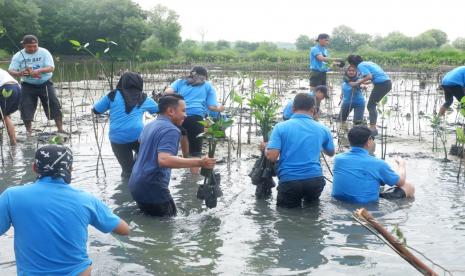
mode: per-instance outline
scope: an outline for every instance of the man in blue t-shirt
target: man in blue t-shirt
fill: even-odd
[[[373,150],[375,145],[371,130],[364,126],[355,126],[348,132],[348,139],[352,149],[348,152],[338,154],[335,158],[333,172],[334,172],[332,196],[339,200],[355,203],[366,203],[378,201],[380,196],[389,199],[393,199],[409,197],[413,197],[414,193],[414,186],[406,181],[406,176],[405,161],[399,158],[396,161],[398,165],[398,173],[394,172],[391,168],[385,161],[370,155]],[[392,187],[381,193],[379,191],[380,186],[385,184]]]
[[[315,111],[315,115],[312,117],[316,120],[318,120],[319,115],[320,111],[320,105],[322,101],[322,100],[327,99],[329,98],[328,91],[327,87],[323,85],[320,85],[315,88],[315,92],[311,91],[308,94],[313,97],[315,97],[316,102]],[[283,110],[283,119],[286,120],[290,119],[293,114],[292,108],[293,104],[293,99],[288,101],[284,109]]]
[[[441,85],[444,90],[445,102],[440,108],[439,115],[444,115],[447,109],[452,105],[454,96],[460,103],[463,96],[465,96],[465,66],[460,66],[450,71],[443,77]]]
[[[46,49],[39,46],[37,37],[33,35],[25,35],[22,42],[24,49],[16,53],[12,59],[8,70],[10,74],[16,77],[21,77],[21,87],[22,93],[20,105],[20,109],[21,117],[29,134],[32,132],[32,123],[37,106],[38,97],[40,99],[45,115],[49,120],[54,119],[59,132],[64,132],[62,122],[62,117],[61,106],[56,94],[53,84],[50,80],[55,67],[52,55]]]
[[[325,154],[330,156],[334,155],[334,145],[332,136],[329,129],[312,118],[315,112],[315,99],[307,93],[298,93],[294,99],[293,110],[294,115],[289,120],[279,123],[273,128],[270,139],[266,147],[265,155],[272,162],[278,162],[278,174],[279,182],[277,200],[277,205],[283,207],[291,208],[300,207],[302,203],[302,198],[306,201],[313,201],[318,199],[325,185],[325,180],[323,176],[320,161],[320,154],[322,150]]]
[[[129,228],[126,222],[117,216],[102,202],[91,194],[76,189],[70,186],[73,156],[71,150],[65,146],[53,145],[48,145],[40,148],[36,151],[33,169],[38,176],[37,182],[8,188],[0,196],[0,235],[4,234],[12,225],[14,229],[14,238],[17,275],[90,275],[92,262],[87,255],[88,227],[90,225],[105,233],[113,232],[122,235],[128,235]]]
[[[170,177],[172,168],[184,168],[201,167],[211,169],[215,166],[216,159],[206,157],[189,159],[177,156],[181,134],[179,126],[181,126],[185,118],[186,105],[181,95],[177,94],[168,94],[161,97],[158,104],[160,114],[155,121],[153,121],[146,125],[141,134],[139,139],[140,145],[140,149],[129,180],[129,188],[133,198],[143,213],[153,216],[172,216],[176,215],[176,207],[169,190]]]

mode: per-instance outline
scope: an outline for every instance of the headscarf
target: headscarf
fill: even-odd
[[[35,154],[35,163],[37,167],[38,178],[49,176],[53,178],[63,178],[65,182],[69,184],[71,181],[71,170],[73,159],[72,151],[68,147],[60,145],[55,145],[53,144],[44,146],[38,149]]]
[[[190,72],[190,75],[185,78],[188,84],[192,86],[198,86],[204,84],[208,76],[208,74],[206,68],[202,66],[194,66]]]
[[[116,90],[120,91],[125,103],[125,111],[128,115],[136,105],[139,107],[143,104],[147,97],[146,93],[143,93],[143,82],[142,78],[139,74],[131,72],[125,72],[121,77],[118,82],[116,89],[109,93],[108,96],[112,102],[113,101],[116,93]]]

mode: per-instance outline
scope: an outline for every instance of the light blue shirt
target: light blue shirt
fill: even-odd
[[[272,131],[270,139],[267,145],[267,149],[274,149],[280,152],[278,163],[278,177],[280,183],[296,180],[308,179],[323,176],[320,161],[320,153],[323,149],[327,151],[334,151],[334,146],[333,139],[330,130],[325,126],[320,123],[313,120],[310,116],[303,114],[294,114],[289,120],[276,124]]]
[[[465,87],[465,66],[460,66],[450,71],[443,77],[442,81],[442,85],[449,86],[458,86]]]
[[[293,114],[294,114],[292,110],[293,108],[293,104],[294,98],[290,100],[289,100],[286,105],[284,109],[283,110],[283,116],[284,120],[286,120],[290,119]],[[313,97],[315,96],[312,90],[307,94]]]
[[[362,203],[375,202],[379,200],[379,188],[382,183],[393,186],[399,182],[400,176],[392,170],[392,168],[383,160],[377,158],[370,155],[366,149],[359,147],[352,147],[350,151],[339,154],[335,158],[333,172],[334,173],[333,182],[332,196],[337,199],[354,203]]]
[[[29,67],[35,70],[42,68],[49,67],[55,67],[54,64],[53,58],[49,51],[44,48],[38,47],[38,49],[34,54],[28,54],[24,49],[14,55],[11,61],[9,68],[11,70],[21,71]],[[53,74],[51,73],[43,73],[40,78],[36,79],[31,76],[25,76],[21,77],[21,81],[25,82],[30,84],[39,85],[44,83],[51,78]]]
[[[318,44],[315,45],[315,46],[311,48],[309,57],[310,61],[310,69],[313,70],[323,72],[327,72],[329,69],[326,63],[322,61],[319,61],[317,58],[318,55],[321,55],[325,57],[329,57],[329,54],[327,49]]]
[[[352,88],[347,82],[343,82],[341,86],[342,87],[343,99],[343,104],[346,105],[350,105],[353,107],[364,106],[365,104],[365,99],[359,86]]]
[[[186,112],[187,116],[198,115],[204,117],[208,114],[208,106],[218,106],[216,91],[209,81],[207,81],[201,85],[195,86],[189,85],[185,79],[179,79],[171,84],[171,88],[177,93],[183,96],[186,103]]]
[[[380,66],[372,62],[368,61],[362,61],[357,67],[357,68],[363,78],[369,74],[373,75],[372,76],[372,81],[374,84],[378,84],[386,81],[390,79]]]
[[[143,129],[143,116],[144,112],[148,112],[152,114],[156,113],[159,111],[157,103],[152,98],[148,97],[146,99],[140,107],[135,106],[128,115],[125,111],[125,104],[124,99],[118,89],[113,102],[110,100],[107,95],[101,98],[93,107],[98,113],[103,113],[110,109],[110,123],[109,138],[112,143],[121,144],[131,143],[137,141]]]
[[[54,179],[50,177],[43,177],[34,183],[9,188],[0,195],[0,236],[12,226],[14,227],[14,246],[17,270],[17,275],[78,275],[86,269],[92,263],[87,254],[88,225],[92,225],[102,232],[107,233],[112,231],[118,226],[120,219],[103,203],[92,195],[74,188],[64,182],[62,178]]]

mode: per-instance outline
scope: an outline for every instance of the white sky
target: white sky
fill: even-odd
[[[232,41],[238,40],[255,41],[269,41],[294,42],[299,35],[304,34],[312,38],[323,32],[331,33],[333,28],[342,24],[349,26],[357,32],[364,32],[373,35],[378,34],[383,36],[392,31],[399,31],[410,36],[414,36],[428,29],[437,28],[447,32],[450,41],[460,36],[465,38],[465,1],[461,0],[422,1],[416,0],[358,0],[354,1],[334,0],[322,0],[318,1],[308,0],[285,0],[281,1],[267,0],[176,0],[133,0],[145,9],[153,8],[156,4],[161,4],[175,11],[179,16],[179,21],[182,26],[182,39],[188,39],[201,40],[201,30],[206,30],[205,41],[215,41],[221,39]]]

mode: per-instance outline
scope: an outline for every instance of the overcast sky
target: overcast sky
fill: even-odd
[[[364,32],[373,35],[377,34],[383,36],[392,31],[399,31],[410,36],[414,36],[428,29],[437,28],[447,32],[450,41],[460,36],[465,38],[465,1],[459,0],[426,1],[410,0],[393,0],[389,1],[363,0],[348,1],[336,0],[322,0],[318,1],[306,0],[299,1],[293,0],[274,1],[270,0],[200,0],[196,1],[180,0],[133,0],[145,9],[153,8],[156,4],[161,4],[175,11],[179,16],[179,21],[182,26],[182,39],[188,39],[201,40],[201,33],[205,31],[205,41],[215,41],[221,39],[232,41],[238,40],[255,41],[269,41],[294,42],[299,35],[304,34],[312,38],[322,32],[330,33],[334,27],[344,24],[352,28],[357,32]]]

